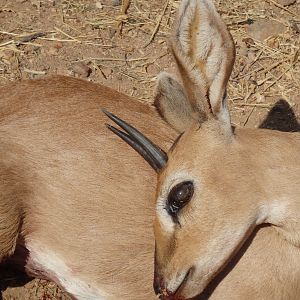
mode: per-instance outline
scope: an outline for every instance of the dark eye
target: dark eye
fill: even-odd
[[[169,213],[172,217],[177,219],[177,215],[178,211],[186,205],[191,199],[193,195],[194,190],[194,186],[192,181],[186,181],[180,183],[173,187],[171,191],[168,196],[167,205],[167,209]]]

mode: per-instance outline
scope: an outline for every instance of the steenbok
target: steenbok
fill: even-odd
[[[260,130],[232,129],[226,99],[226,86],[234,61],[234,47],[231,37],[212,4],[207,0],[182,1],[172,38],[172,49],[182,77],[183,86],[165,72],[159,76],[156,100],[158,110],[174,129],[167,125],[152,108],[114,90],[77,79],[58,76],[47,79],[14,83],[0,88],[0,262],[8,261],[25,268],[28,274],[54,281],[76,299],[96,300],[141,300],[156,299],[152,286],[154,272],[154,289],[161,299],[186,299],[199,295],[199,299],[229,300],[254,299],[300,299],[300,226],[299,183],[300,140],[299,135]],[[153,170],[133,151],[104,127],[107,117],[99,110],[105,106],[105,113],[124,130],[107,125],[138,151],[158,173],[158,184]],[[153,142],[107,111],[115,112],[146,133]],[[155,245],[152,230],[155,217]],[[167,154],[154,144],[169,150]]]

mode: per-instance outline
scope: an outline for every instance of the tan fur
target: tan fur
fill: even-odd
[[[103,296],[97,299],[121,300],[134,300],[156,299],[152,288],[154,245],[152,227],[155,211],[160,212],[160,207],[155,208],[156,175],[141,157],[105,128],[106,117],[99,110],[104,107],[130,122],[163,148],[169,149],[177,134],[148,106],[108,88],[72,78],[58,77],[12,84],[0,88],[0,219],[1,259],[13,251],[17,240],[31,251],[25,266],[30,274],[50,278],[66,289],[67,285],[62,274],[41,273],[51,261],[46,260],[42,266],[32,265],[37,257],[52,253],[70,270],[74,283],[83,282],[88,288],[101,291]],[[168,178],[181,167],[184,175],[191,176],[200,183],[196,188],[195,201],[185,208],[180,219],[182,227],[172,232],[166,229],[175,227],[168,219],[166,228],[156,215],[155,227],[157,251],[157,266],[162,275],[173,275],[194,264],[196,259],[208,258],[213,273],[206,279],[193,273],[180,292],[188,297],[214,285],[220,274],[224,276],[210,296],[212,300],[285,299],[298,299],[300,294],[299,253],[297,233],[297,203],[292,196],[299,196],[299,169],[295,162],[299,161],[299,135],[285,134],[262,130],[236,130],[234,138],[223,121],[217,121],[217,116],[205,110],[207,121],[201,124],[193,122],[170,152],[168,165],[158,178],[158,195],[167,193],[169,186]],[[231,241],[236,242],[235,233],[250,215],[260,209],[266,214],[260,222],[276,222],[277,226],[263,227],[255,234],[247,230],[247,234],[242,236],[237,247],[223,255]],[[278,199],[278,203],[287,204],[288,219],[282,218],[280,206],[267,206]],[[211,247],[206,247],[224,227],[226,233]],[[208,299],[210,290],[206,289],[199,299]]]
[[[142,104],[107,88],[76,79],[61,77],[54,77],[44,80],[28,81],[1,88],[1,151],[2,171],[11,184],[1,189],[1,193],[14,190],[8,200],[19,199],[23,206],[24,221],[20,231],[25,240],[25,246],[35,243],[55,252],[72,268],[74,279],[79,278],[93,287],[104,290],[108,296],[104,299],[156,299],[152,287],[154,238],[152,232],[152,223],[154,212],[154,194],[156,182],[154,173],[146,163],[131,149],[108,131],[103,124],[106,120],[98,108],[104,107],[119,114],[147,133],[154,140],[167,150],[175,137],[174,131],[166,127],[154,111]],[[221,282],[210,298],[220,300],[245,299],[282,299],[280,295],[288,295],[299,287],[295,283],[299,275],[294,267],[294,248],[289,246],[276,232],[274,228],[263,228],[259,232],[239,262]],[[6,242],[14,243],[16,236]],[[6,228],[14,228],[7,223]],[[291,296],[283,299],[296,299]],[[56,282],[61,283],[57,277]]]
[[[285,285],[289,284],[290,288],[285,288],[279,283],[282,279],[274,265],[268,268],[273,269],[273,276],[268,276],[266,283],[260,271],[252,275],[261,279],[261,285],[247,289],[235,291],[236,299],[298,299],[300,292],[300,164],[300,135],[260,130],[232,129],[226,99],[226,87],[233,65],[235,51],[231,36],[210,0],[183,0],[181,5],[172,40],[173,52],[180,63],[179,70],[183,79],[184,87],[175,98],[180,105],[175,106],[171,96],[167,94],[161,95],[160,90],[169,90],[165,79],[168,75],[158,77],[156,104],[158,109],[167,121],[178,130],[184,128],[184,133],[168,154],[168,164],[159,175],[157,191],[157,204],[155,226],[156,250],[156,271],[155,280],[157,291],[164,300],[173,296],[177,299],[187,299],[200,294],[228,264],[260,224],[272,224],[268,237],[276,244],[274,251],[282,250],[287,268],[294,269],[289,279],[283,275]],[[189,203],[177,213],[177,223],[167,211],[169,193],[175,185],[187,181],[193,181],[194,193]],[[255,252],[254,264],[258,263],[264,255],[257,253],[255,246],[247,250]],[[240,274],[244,271],[237,265],[230,274]],[[217,289],[211,299],[218,299],[222,294]],[[197,64],[196,56],[204,60],[205,66]],[[191,105],[193,110],[188,117],[186,113]],[[232,298],[232,290],[224,293]],[[207,102],[211,110],[205,109]],[[199,115],[195,121],[195,110]],[[186,94],[188,99],[178,95]],[[267,292],[267,286],[273,289]],[[204,112],[206,118],[201,117]]]
[[[209,1],[195,1],[183,0],[179,9],[177,20],[175,24],[171,41],[173,53],[179,69],[185,88],[187,94],[193,107],[197,111],[203,111],[209,114],[218,115],[222,114],[223,97],[226,89],[226,85],[230,75],[235,56],[235,49],[233,40],[224,23],[218,14],[213,4]],[[205,99],[206,101],[200,101]]]
[[[0,119],[1,163],[7,167],[0,169],[8,179],[5,186],[1,185],[1,222],[4,232],[1,236],[2,246],[5,255],[11,252],[15,244],[19,210],[18,200],[22,203],[24,218],[21,230],[26,246],[32,243],[40,245],[58,254],[74,272],[74,278],[79,277],[90,285],[105,290],[110,296],[106,299],[133,299],[142,299],[154,297],[152,286],[153,245],[152,224],[154,210],[155,174],[142,159],[120,140],[109,132],[105,126],[107,119],[100,110],[102,106],[116,113],[139,126],[141,130],[147,131],[153,140],[168,148],[175,137],[174,131],[168,128],[153,110],[147,106],[107,88],[76,79],[61,77],[55,77],[44,80],[27,81],[0,88]],[[24,198],[25,190],[29,196]]]
[[[0,262],[5,258],[9,256],[14,252],[21,221],[21,206],[20,208],[22,198],[25,198],[26,194],[25,194],[21,184],[15,184],[13,179],[19,174],[14,174],[14,170],[6,167],[5,162],[0,162],[0,210],[1,214],[0,221]],[[0,146],[3,147],[3,144]]]
[[[172,229],[166,230],[164,223],[172,224],[171,218],[167,220],[158,209],[157,218],[155,228],[158,267],[166,283],[173,281],[176,277],[192,268],[192,272],[187,281],[177,293],[182,296],[189,297],[199,294],[227,263],[248,238],[257,224],[270,223],[275,225],[273,230],[278,232],[278,243],[282,245],[282,254],[291,253],[287,258],[287,268],[293,268],[292,285],[299,286],[300,275],[299,222],[300,166],[296,163],[300,158],[300,134],[291,134],[258,130],[236,130],[234,141],[229,141],[216,121],[205,122],[199,130],[199,125],[193,126],[189,131],[185,132],[170,155],[167,167],[160,175],[160,186],[158,190],[159,203],[164,201],[167,197],[168,192],[174,184],[172,178],[177,178],[176,183],[187,180],[194,180],[195,194],[191,202],[180,212],[179,217],[180,226],[173,225]],[[285,299],[296,299],[300,291],[298,287],[293,293],[289,290],[282,290],[282,286],[277,286],[274,291],[275,295],[283,293]],[[275,272],[270,280],[275,281],[280,280]],[[258,263],[260,254],[256,254],[253,263]],[[252,286],[252,294],[258,293]],[[192,153],[197,153],[197,157],[193,157]],[[254,277],[264,275],[256,273]],[[279,251],[276,245],[274,250]],[[262,272],[266,272],[265,267]]]
[[[195,112],[189,102],[185,92],[182,86],[166,72],[164,72],[159,75],[157,84],[156,89],[156,94],[154,104],[161,116],[163,116],[173,128],[180,132],[184,131],[196,120],[200,117],[198,113]],[[176,114],[173,112],[176,111]],[[203,117],[203,121],[205,120]]]

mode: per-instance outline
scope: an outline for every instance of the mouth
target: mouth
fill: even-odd
[[[160,300],[185,300],[187,299],[181,296],[180,297],[180,292],[184,287],[187,281],[193,270],[193,267],[191,267],[187,272],[181,283],[178,286],[176,290],[172,291],[171,291],[166,288],[162,289],[161,293],[160,293],[157,295]]]

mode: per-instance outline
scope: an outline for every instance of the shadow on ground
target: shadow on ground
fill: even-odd
[[[0,267],[0,300],[3,300],[2,295],[2,291],[4,291],[9,287],[18,287],[23,286],[32,280],[32,279],[23,272],[14,268],[11,264],[2,264]]]
[[[292,108],[287,101],[286,101],[282,99],[278,101],[277,101],[265,119],[258,128],[270,129],[287,132],[300,132],[300,125],[297,120],[297,118]]]

